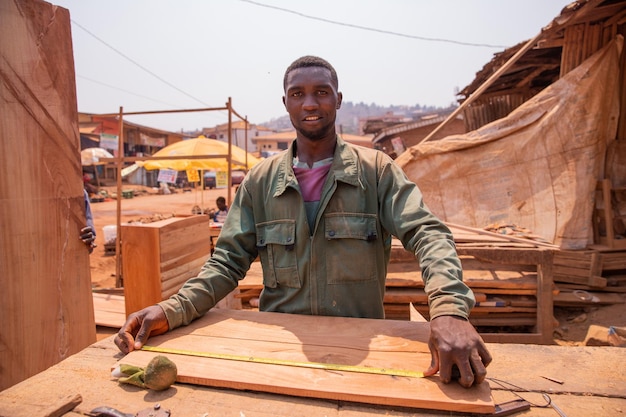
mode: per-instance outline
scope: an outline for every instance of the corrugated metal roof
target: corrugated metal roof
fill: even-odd
[[[483,93],[483,95],[497,94],[502,91],[515,89],[523,85],[537,93],[558,79],[564,40],[564,29],[570,26],[584,23],[605,21],[607,25],[626,21],[626,0],[577,0],[564,7],[561,13],[542,29],[540,36],[534,48],[528,51],[487,89]],[[459,101],[462,102],[484,84],[486,80],[528,42],[527,40],[494,55],[494,58],[479,71],[472,82],[458,93]]]
[[[447,114],[434,115],[434,117],[426,117],[414,122],[398,125],[393,126],[382,130],[372,139],[372,143],[375,144],[391,136],[394,136],[399,134],[405,132],[422,127],[427,126],[433,125],[437,125],[442,122],[447,118],[450,113],[445,113]],[[459,118],[462,116],[458,116]]]

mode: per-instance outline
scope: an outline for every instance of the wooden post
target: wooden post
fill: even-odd
[[[124,156],[123,127],[123,107],[120,105],[119,116],[119,128],[117,162],[117,185],[116,208],[116,239],[115,246],[116,268],[116,287],[118,288],[123,285],[121,271],[122,271],[121,254],[121,211],[122,189],[122,172]]]
[[[232,98],[229,96],[227,105],[228,107],[228,156],[227,185],[228,189],[227,204],[230,208],[232,201]]]
[[[245,130],[244,134],[245,142],[245,159],[246,173],[249,168],[248,165],[248,131],[249,125],[247,115],[245,117],[244,124]]]

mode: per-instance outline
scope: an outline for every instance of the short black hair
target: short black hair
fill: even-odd
[[[331,75],[331,80],[333,83],[335,88],[338,89],[338,77],[336,71],[332,65],[327,61],[319,57],[315,56],[307,55],[299,58],[292,62],[286,70],[284,75],[283,86],[286,90],[288,74],[292,71],[300,68],[315,67],[319,67],[324,68],[329,70]]]
[[[216,199],[216,203],[220,202],[225,203],[226,201],[225,197],[221,196],[220,196]]]

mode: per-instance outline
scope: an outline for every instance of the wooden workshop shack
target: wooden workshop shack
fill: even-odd
[[[462,112],[467,131],[473,131],[504,117],[578,67],[587,59],[620,36],[626,36],[626,1],[586,0],[571,3],[548,25],[542,29],[531,48],[513,62],[466,106]],[[626,55],[622,52],[619,61],[619,69],[617,75],[618,112],[617,129],[609,139],[605,154],[606,164],[597,172],[596,201],[588,221],[592,225],[593,235],[588,243],[602,245],[612,249],[626,249],[625,229],[626,208],[626,138]],[[489,80],[490,76],[506,65],[527,43],[523,42],[498,54],[477,73],[475,79],[459,93],[461,105]],[[605,90],[604,95],[614,94],[609,90]]]
[[[587,307],[594,304],[573,294],[581,290],[602,301],[623,303],[622,295],[626,289],[626,56],[623,52],[623,38],[626,33],[626,1],[586,0],[571,3],[532,39],[499,53],[477,73],[475,80],[460,92],[460,107],[427,136],[396,159],[410,178],[420,186],[427,205],[447,223],[494,231],[501,235],[554,245],[551,278],[554,305]],[[457,121],[461,115],[469,133],[441,137],[446,125]],[[501,245],[465,242],[460,247],[470,244],[494,255],[505,253]],[[505,315],[498,313],[476,317],[475,323],[499,324],[494,319],[499,317],[506,323]],[[518,295],[510,303],[526,309],[528,300]],[[519,288],[498,296],[498,302],[523,289]],[[509,321],[522,320],[517,311]],[[520,249],[505,249],[513,254]],[[495,313],[506,309],[493,308]]]
[[[153,154],[164,147],[186,139],[189,135],[179,132],[171,132],[134,123],[124,119],[122,123],[123,135],[123,156],[140,157]],[[118,152],[119,144],[120,126],[119,117],[86,113],[78,113],[80,135],[81,139],[81,149],[96,147],[107,149],[114,155]],[[125,177],[127,183],[154,187],[158,186],[158,171],[137,170]],[[84,167],[83,170],[99,176],[98,180],[104,184],[111,185],[116,184],[117,174],[117,168],[114,163],[106,163],[101,168],[101,174],[92,167]],[[124,166],[130,166],[129,162]]]

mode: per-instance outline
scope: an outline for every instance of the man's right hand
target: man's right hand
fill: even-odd
[[[169,325],[165,314],[162,308],[157,305],[153,305],[131,314],[114,339],[115,343],[122,353],[127,354],[134,350],[139,350],[147,341],[150,336],[154,336],[162,334],[169,330]]]

